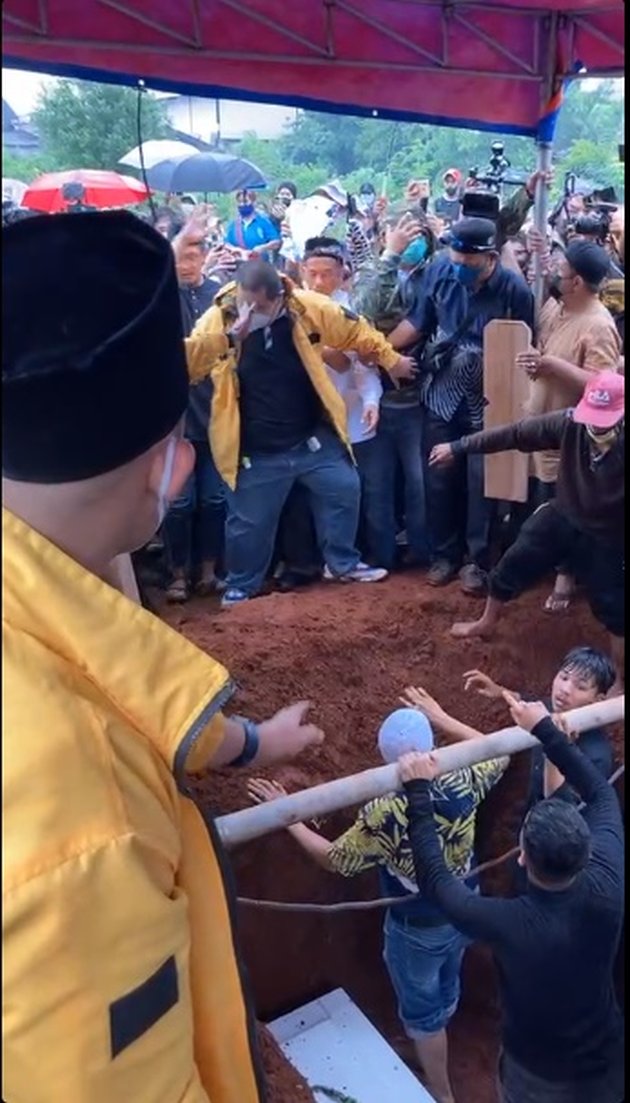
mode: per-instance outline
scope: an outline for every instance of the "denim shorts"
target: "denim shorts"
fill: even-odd
[[[468,940],[449,924],[432,927],[415,927],[406,920],[395,919],[388,912],[384,929],[384,959],[398,1002],[399,1017],[408,1036],[413,1039],[436,1033],[445,1028],[455,1011],[459,1002],[461,962]]]
[[[598,1080],[587,1083],[583,1080],[565,1081],[549,1081],[524,1068],[504,1051],[501,1055],[499,1066],[499,1098],[502,1103],[624,1103],[624,1078],[623,1055],[620,1049],[619,1059],[611,1064]]]

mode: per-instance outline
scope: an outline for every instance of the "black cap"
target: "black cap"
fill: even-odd
[[[71,214],[39,216],[3,229],[3,283],[2,294],[4,331],[2,377],[3,475],[17,480],[50,484],[79,481],[117,469],[147,451],[172,431],[188,407],[188,381],[178,289],[171,246],[155,231],[129,212],[98,212],[75,217]]]
[[[610,267],[610,258],[604,249],[593,242],[581,241],[575,241],[565,250],[565,259],[574,272],[588,284],[594,287],[599,287],[609,273]]]
[[[454,224],[441,240],[457,252],[467,255],[497,252],[496,226],[488,219],[471,217],[461,219]]]

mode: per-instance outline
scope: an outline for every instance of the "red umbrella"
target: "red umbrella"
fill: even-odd
[[[139,203],[148,198],[149,193],[145,185],[134,178],[111,171],[91,170],[69,170],[71,171],[43,174],[29,186],[22,199],[22,206],[37,211],[49,213],[57,213],[66,210],[67,203],[63,196],[63,186],[68,183],[81,183],[85,190],[83,201],[86,205],[101,208],[124,206]]]

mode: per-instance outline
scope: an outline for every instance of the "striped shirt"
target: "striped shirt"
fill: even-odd
[[[453,352],[447,355],[445,365],[433,374],[426,375],[422,385],[422,398],[425,405],[434,415],[448,422],[462,409],[467,413],[472,427],[481,427],[483,423],[483,331],[489,322],[496,319],[522,320],[534,330],[534,301],[532,293],[522,276],[497,264],[490,278],[477,290],[468,289],[457,278],[456,269],[447,254],[439,257],[427,268],[419,301],[408,320],[425,338],[439,341],[446,340],[453,335],[470,314],[470,319]]]

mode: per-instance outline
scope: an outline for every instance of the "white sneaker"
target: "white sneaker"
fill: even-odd
[[[336,581],[344,583],[353,582],[373,583],[381,581],[388,576],[388,571],[383,568],[373,568],[364,563],[360,562],[351,571],[342,576],[335,576],[327,565],[323,572],[324,579],[328,581]]]

